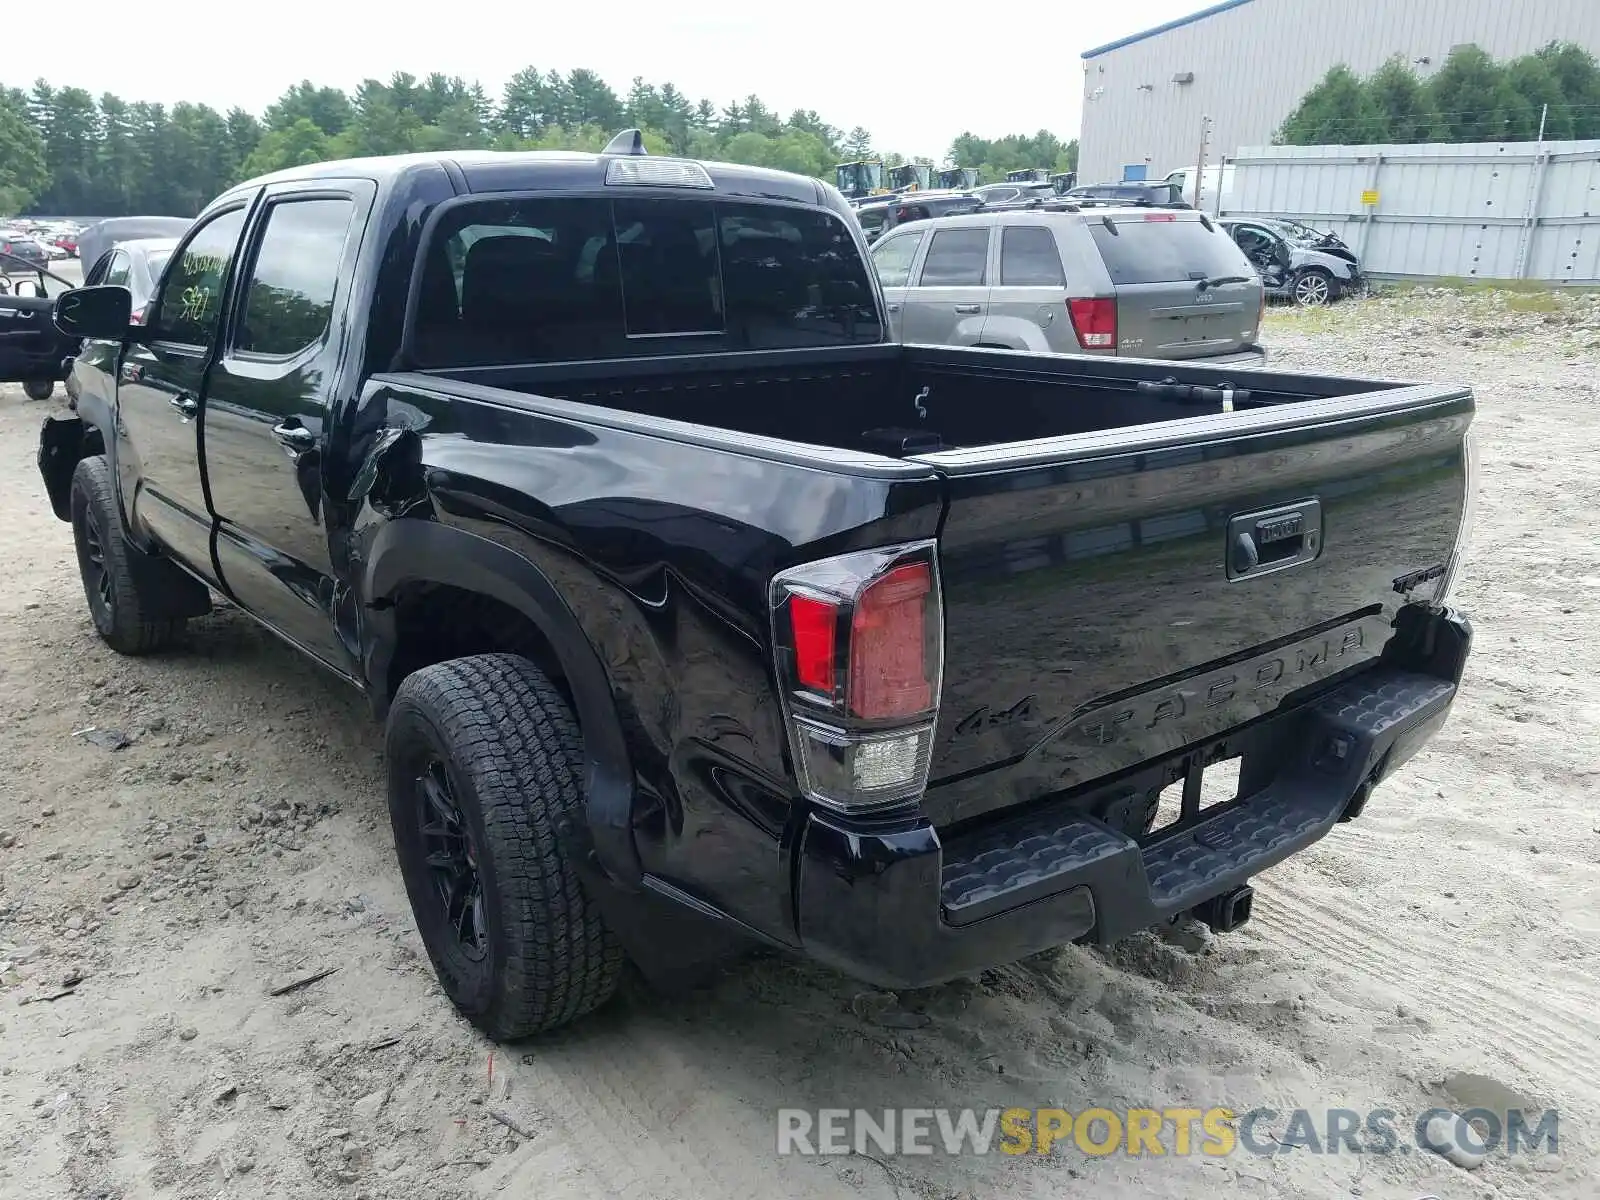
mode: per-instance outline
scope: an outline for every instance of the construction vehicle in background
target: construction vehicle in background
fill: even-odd
[[[1057,194],[1064,194],[1076,185],[1076,171],[1071,171],[1053,173],[1048,176],[1048,181],[1054,185]]]
[[[871,159],[841,163],[836,166],[836,186],[843,196],[853,201],[859,201],[870,196],[886,194],[890,190],[884,184],[884,166],[881,160]]]
[[[931,190],[932,186],[932,166],[915,162],[888,168],[888,187],[894,193]]]
[[[1006,172],[1006,182],[1016,183],[1035,182],[1041,183],[1049,181],[1050,174],[1046,168],[1034,168],[1030,169],[1017,170]]]
[[[945,189],[956,190],[971,190],[980,184],[980,172],[977,168],[967,167],[958,167],[941,170],[938,176],[940,186]]]

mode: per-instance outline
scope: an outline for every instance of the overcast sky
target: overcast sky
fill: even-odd
[[[140,9],[121,0],[78,0],[67,23],[54,25],[62,51],[43,60],[49,81],[151,102],[198,101],[223,109],[237,104],[257,113],[300,78],[350,88],[364,78],[435,71],[477,79],[496,99],[508,76],[528,64],[545,70],[593,69],[622,94],[636,74],[652,82],[672,81],[696,101],[705,96],[720,106],[753,93],[778,110],[813,107],[832,125],[868,127],[879,150],[942,158],[954,136],[966,129],[990,137],[1045,128],[1069,139],[1078,133],[1082,90],[1081,51],[1205,7],[1210,0],[1023,0],[1014,7],[975,2],[910,5],[903,23],[888,18],[896,5],[693,0],[679,7],[637,0],[584,3],[475,0],[453,5],[374,5],[325,0],[280,0],[241,9],[206,0],[173,0]],[[84,30],[131,30],[127,52],[88,53]],[[25,59],[12,55],[0,69],[0,82],[22,86]]]

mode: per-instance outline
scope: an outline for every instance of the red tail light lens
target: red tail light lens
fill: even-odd
[[[793,634],[796,682],[802,687],[831,698],[835,691],[835,634],[839,609],[835,604],[803,595],[793,595],[788,603]]]
[[[932,703],[926,607],[933,586],[929,564],[918,562],[894,568],[863,591],[853,615],[849,671],[849,703],[852,714],[870,719],[911,717],[927,711]]]
[[[772,579],[771,598],[777,675],[799,791],[813,801],[842,811],[867,811],[914,802],[926,787],[941,689],[943,621],[935,542],[929,540],[817,560],[785,570]]]
[[[141,306],[133,309],[130,314],[130,324],[142,326],[145,322],[147,306]]]
[[[1087,349],[1115,349],[1117,342],[1117,324],[1116,301],[1110,298],[1077,298],[1068,301],[1070,319],[1080,345]]]

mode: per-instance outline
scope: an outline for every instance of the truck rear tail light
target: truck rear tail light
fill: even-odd
[[[926,541],[840,556],[798,566],[776,575],[771,587],[775,657],[785,719],[800,789],[812,801],[843,811],[858,812],[904,804],[919,797],[926,785],[941,687],[943,644],[942,608],[934,542]]]
[[[932,692],[928,669],[927,608],[932,586],[931,566],[925,562],[913,562],[894,568],[863,590],[852,617],[849,700],[852,715],[872,719],[911,718],[931,708]]]
[[[1087,349],[1102,349],[1115,348],[1117,341],[1117,323],[1116,300],[1109,298],[1076,298],[1068,301],[1070,319],[1080,345]]]
[[[829,601],[802,595],[794,595],[789,601],[794,647],[796,682],[803,688],[822,695],[831,695],[834,691],[835,629],[839,613],[837,606]]]

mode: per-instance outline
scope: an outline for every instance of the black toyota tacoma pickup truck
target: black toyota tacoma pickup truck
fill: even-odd
[[[93,624],[118,652],[157,652],[219,595],[368,695],[386,727],[388,792],[399,861],[422,936],[448,995],[487,1034],[505,1040],[564,1023],[607,999],[627,958],[660,980],[757,943],[796,951],[888,988],[933,984],[1075,940],[1105,943],[1189,914],[1228,930],[1249,916],[1251,877],[1327,834],[1440,727],[1455,696],[1472,634],[1447,603],[1463,552],[1474,400],[1467,388],[890,343],[861,231],[840,194],[815,180],[747,167],[649,157],[626,136],[599,155],[459,153],[318,164],[239,184],[208,207],[182,241],[141,324],[120,288],[81,288],[58,299],[52,318],[78,354],[78,413],[45,423],[38,459],[54,513],[71,524]],[[1202,777],[1239,759],[1237,796],[1202,805]]]

